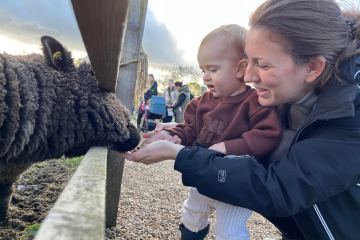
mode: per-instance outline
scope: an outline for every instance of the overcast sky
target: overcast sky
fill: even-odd
[[[221,1],[215,0],[149,0],[144,32],[143,43],[145,51],[148,55],[150,63],[179,65],[180,64],[196,64],[196,56],[197,48],[203,36],[213,29],[223,24],[237,23],[246,27],[248,16],[263,0],[225,0]],[[21,54],[35,52],[39,52],[40,36],[49,35],[56,38],[72,51],[75,58],[81,57],[86,54],[73,12],[70,0],[62,0],[58,1],[50,0],[22,1],[1,0],[0,7],[0,52],[7,52],[13,54]]]

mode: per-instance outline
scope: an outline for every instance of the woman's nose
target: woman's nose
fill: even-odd
[[[245,72],[244,80],[246,83],[250,83],[257,82],[259,78],[258,77],[252,66],[248,65]]]

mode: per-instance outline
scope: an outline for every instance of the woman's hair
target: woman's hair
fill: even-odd
[[[285,49],[290,53],[297,64],[303,64],[315,57],[322,56],[326,59],[326,65],[324,70],[318,80],[319,87],[326,85],[329,80],[335,75],[339,80],[339,65],[344,61],[355,55],[359,55],[360,21],[359,12],[354,10],[350,12],[342,12],[338,4],[333,0],[267,0],[251,15],[249,24],[251,28],[262,27],[269,30],[281,39],[285,45]]]
[[[182,82],[178,81],[177,81],[173,84],[177,87],[182,87]]]
[[[246,56],[244,51],[246,38],[247,30],[239,25],[235,24],[231,24],[227,25],[223,25],[213,30],[204,37],[201,42],[199,48],[205,44],[207,42],[215,37],[219,36],[223,36],[224,38],[225,43],[228,47],[231,53],[236,53],[236,57],[243,58]]]

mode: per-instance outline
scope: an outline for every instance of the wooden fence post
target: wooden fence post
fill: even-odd
[[[134,94],[136,82],[138,62],[139,58],[145,21],[147,5],[148,0],[131,0],[129,2],[127,20],[122,50],[121,53],[120,67],[117,79],[116,90],[116,95],[129,110],[133,109]],[[124,164],[124,159],[115,154],[110,150],[108,155],[107,172],[107,180],[106,187],[107,185],[106,200],[106,227],[112,227],[116,225],[117,215],[121,188],[122,176]]]

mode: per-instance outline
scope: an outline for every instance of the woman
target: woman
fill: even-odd
[[[360,22],[359,14],[354,12],[343,14],[335,1],[331,0],[267,0],[252,15],[245,49],[249,60],[245,80],[257,89],[259,103],[264,106],[278,106],[284,118],[284,126],[286,130],[279,148],[272,156],[272,163],[268,166],[261,165],[250,156],[240,156],[243,161],[235,161],[219,153],[198,147],[185,147],[164,141],[155,142],[128,156],[129,160],[150,164],[167,159],[175,159],[175,169],[181,172],[184,185],[196,187],[201,194],[224,202],[254,210],[265,216],[277,226],[285,239],[358,239],[360,231],[360,99],[358,83],[360,82],[360,58],[359,54]]]
[[[168,87],[164,90],[163,95],[164,98],[166,103],[167,108],[166,115],[167,116],[163,117],[163,123],[167,123],[171,122],[174,114],[172,108],[172,106],[176,99],[176,92],[174,86],[174,80],[170,79],[168,81]]]
[[[182,82],[176,81],[174,84],[175,88],[177,92],[177,97],[176,101],[173,105],[172,107],[175,114],[175,122],[178,123],[183,123],[184,121],[184,112],[185,108],[189,102],[190,100],[190,93],[189,88],[187,85],[183,85]]]
[[[140,100],[140,105],[138,109],[137,122],[137,127],[139,130],[143,128],[143,126],[140,126],[142,117],[145,112],[145,107],[149,107],[149,100],[150,100],[152,96],[157,96],[158,92],[158,84],[156,80],[155,79],[153,74],[148,74],[147,79],[149,83],[149,89],[145,91],[143,99]]]

